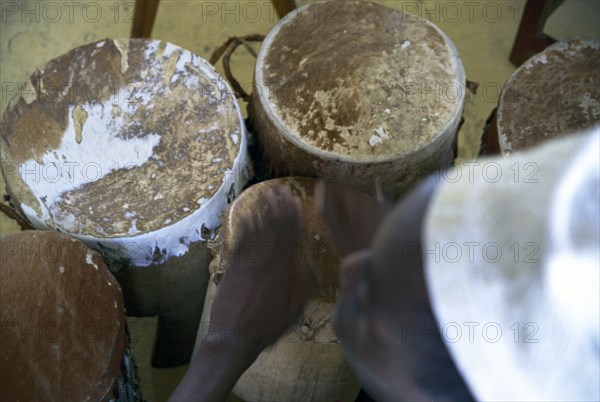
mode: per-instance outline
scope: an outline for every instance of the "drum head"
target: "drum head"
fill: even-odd
[[[107,238],[126,237],[151,232],[182,220],[206,204],[223,185],[225,171],[232,168],[245,143],[243,122],[237,102],[226,84],[205,60],[170,43],[153,40],[126,40],[104,40],[77,48],[52,60],[32,75],[26,91],[12,100],[4,115],[1,128],[3,171],[11,194],[24,214],[39,228],[53,228],[73,234]]]
[[[311,4],[290,14],[273,29],[265,40],[257,61],[256,84],[260,105],[282,133],[297,146],[307,151],[342,161],[369,162],[395,159],[418,151],[450,131],[454,135],[462,111],[465,79],[463,67],[453,44],[436,26],[421,18],[372,3],[360,1],[341,1]]]
[[[119,370],[124,343],[125,319],[123,301],[120,287],[108,270],[99,254],[89,249],[82,243],[55,232],[29,231],[8,235],[1,239],[2,257],[0,273],[0,296],[2,331],[2,342],[0,352],[0,372],[2,400],[67,401],[100,400],[110,392]]]
[[[501,150],[506,155],[514,151],[528,148],[549,139],[579,132],[600,122],[600,42],[575,38],[570,40],[556,43],[528,60],[515,72],[505,85],[499,104],[497,116],[498,136]]]

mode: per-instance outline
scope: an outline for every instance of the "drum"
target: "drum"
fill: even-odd
[[[502,154],[507,155],[515,151],[529,148],[549,139],[579,132],[600,122],[600,42],[578,38],[573,38],[553,45],[526,61],[510,78],[504,86],[497,110],[496,127],[499,145]]]
[[[264,41],[257,58],[254,92],[250,113],[262,146],[266,163],[273,176],[300,175],[338,180],[371,191],[377,179],[387,193],[396,197],[431,172],[452,165],[455,155],[456,137],[465,100],[465,73],[456,48],[450,40],[438,27],[424,19],[376,4],[362,1],[338,1],[310,4],[289,14],[274,27]]]
[[[135,363],[129,345],[122,292],[118,283],[108,270],[99,254],[86,247],[83,243],[56,232],[44,231],[28,231],[8,235],[0,239],[1,250],[0,289],[2,344],[0,351],[0,400],[51,401],[142,401],[137,379]]]
[[[215,242],[210,242],[214,257],[210,265],[211,277],[207,291],[203,314],[197,338],[197,344],[204,338],[210,329],[212,303],[218,289],[220,279],[227,268],[229,259],[236,258],[235,249],[236,229],[241,218],[250,211],[259,214],[266,214],[265,206],[259,203],[259,195],[268,189],[289,186],[293,192],[301,197],[303,208],[303,227],[298,248],[294,247],[272,251],[286,253],[287,258],[294,259],[299,267],[314,264],[321,275],[318,295],[309,300],[302,315],[275,344],[264,350],[253,364],[238,381],[233,392],[245,401],[354,401],[360,388],[349,365],[346,360],[340,343],[334,332],[332,318],[334,310],[339,276],[338,272],[339,260],[336,248],[325,224],[313,211],[313,192],[316,181],[312,178],[288,177],[261,182],[248,188],[232,204],[224,216],[224,223]]]
[[[77,48],[52,60],[31,76],[27,90],[13,98],[3,117],[1,129],[2,153],[2,170],[11,200],[35,228],[57,230],[83,241],[90,247],[100,252],[123,288],[128,314],[139,316],[160,315],[153,365],[164,368],[189,361],[201,312],[208,273],[209,254],[205,243],[220,225],[220,216],[229,203],[242,189],[252,173],[246,150],[246,132],[239,106],[228,86],[208,63],[199,57],[170,43],[154,40],[126,40],[104,40]]]

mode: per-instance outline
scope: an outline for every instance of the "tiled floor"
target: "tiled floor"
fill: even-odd
[[[76,2],[46,1],[0,1],[1,8],[0,21],[0,110],[4,111],[9,100],[32,72],[48,60],[74,47],[106,37],[122,38],[128,37],[133,3],[122,0],[80,0]],[[485,120],[497,102],[499,89],[515,69],[507,60],[525,2],[521,0],[437,1],[407,1],[387,0],[378,2],[394,8],[419,14],[435,22],[447,33],[459,50],[469,79],[481,83],[478,93],[469,97],[465,109],[465,122],[460,137],[460,160],[472,158],[479,144],[479,138]],[[207,58],[213,50],[230,36],[257,33],[265,34],[278,21],[267,0],[251,1],[162,0],[152,37],[172,42]],[[159,370],[150,367],[150,354],[156,323],[155,318],[131,318],[129,322],[145,396],[150,401],[164,401],[185,371],[185,367]],[[576,34],[600,40],[600,0],[567,0],[548,21],[545,31],[560,40]],[[253,58],[241,51],[232,58],[233,70],[243,85],[252,81]],[[18,230],[15,223],[0,215],[0,234]]]

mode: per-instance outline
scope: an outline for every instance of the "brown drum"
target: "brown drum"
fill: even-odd
[[[264,214],[269,212],[258,201],[260,194],[270,188],[278,189],[288,185],[301,198],[303,206],[303,230],[298,248],[294,247],[272,251],[290,253],[288,257],[294,259],[299,268],[313,263],[321,276],[319,282],[320,294],[308,302],[303,314],[277,342],[262,352],[254,363],[238,381],[233,392],[245,401],[354,401],[360,388],[349,365],[346,360],[340,343],[334,332],[332,318],[335,307],[338,279],[339,258],[329,232],[323,221],[313,213],[313,193],[316,180],[311,178],[289,177],[275,179],[259,183],[245,190],[226,212],[217,240],[211,244],[214,257],[210,267],[211,275],[197,340],[199,343],[210,329],[210,312],[218,287],[219,280],[227,268],[229,259],[236,258],[236,229],[241,218],[248,213]]]
[[[187,362],[192,351],[208,277],[209,256],[205,243],[220,225],[220,216],[231,200],[239,193],[251,174],[246,147],[246,133],[239,107],[228,86],[208,63],[196,55],[167,42],[134,39],[130,40],[104,40],[77,48],[49,62],[30,77],[29,90],[14,98],[4,114],[0,131],[2,144],[2,169],[12,201],[35,228],[58,230],[85,242],[90,247],[100,252],[123,287],[128,314],[140,316],[159,315],[159,326],[153,362],[154,366],[172,366]]]
[[[526,149],[549,139],[579,132],[600,122],[600,42],[578,38],[556,43],[528,60],[514,73],[504,86],[498,107],[496,119],[496,128],[501,152],[506,155],[519,150]]]
[[[129,344],[121,288],[107,268],[99,254],[89,249],[81,242],[58,233],[47,231],[28,231],[8,235],[0,239],[1,254],[0,283],[1,326],[0,371],[0,399],[4,401],[104,401],[113,400],[125,402],[142,401],[135,366]]]
[[[422,18],[365,1],[336,1],[310,4],[289,14],[276,25],[265,39],[257,59],[251,115],[263,149],[266,162],[274,176],[301,175],[343,181],[370,191],[378,179],[388,194],[399,195],[429,172],[450,166],[454,160],[456,136],[464,105],[465,73],[455,46],[439,28]]]

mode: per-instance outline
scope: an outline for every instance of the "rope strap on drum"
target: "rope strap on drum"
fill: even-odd
[[[265,36],[260,34],[252,34],[240,37],[231,37],[221,46],[214,51],[209,61],[213,66],[221,57],[225,74],[231,85],[236,97],[250,103],[251,96],[242,87],[237,79],[232,75],[230,64],[230,58],[234,51],[242,44],[254,58],[258,58],[255,51],[249,43],[250,42],[260,42],[264,40]]]

